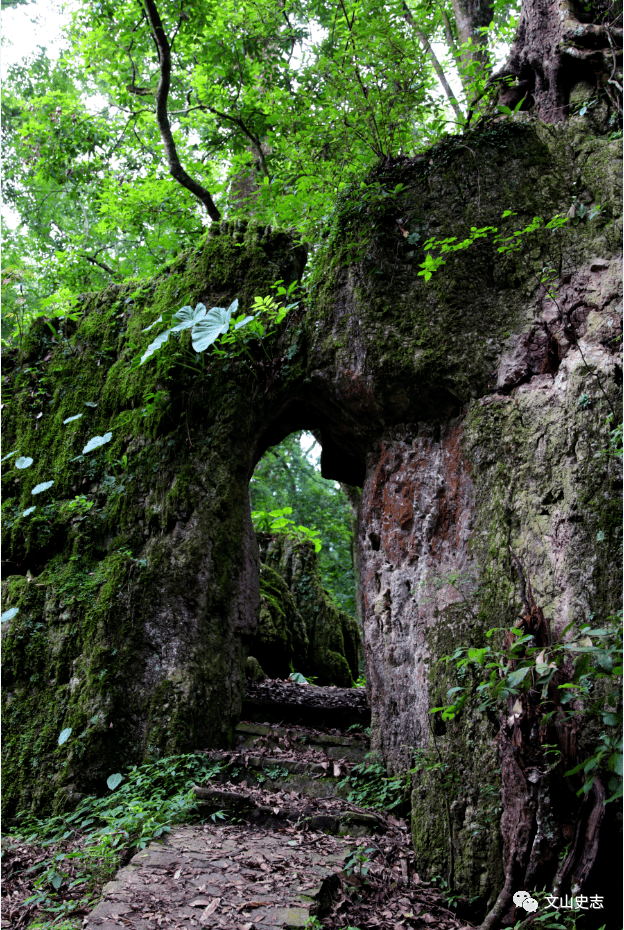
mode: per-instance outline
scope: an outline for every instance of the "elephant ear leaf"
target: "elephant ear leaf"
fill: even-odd
[[[229,327],[231,315],[230,309],[213,307],[207,315],[193,326],[192,335],[192,341],[193,349],[197,352],[203,352],[219,338],[219,336],[225,333]]]
[[[96,436],[92,437],[82,451],[82,455],[92,451],[109,442],[112,438],[112,433],[108,432],[102,436]]]
[[[54,483],[54,479],[49,481],[38,484],[32,489],[31,494],[33,495],[37,495],[49,489]]]
[[[140,360],[140,366],[151,357],[161,346],[167,342],[171,331],[167,330],[162,333],[148,346]]]
[[[70,737],[72,732],[72,728],[64,728],[61,732],[58,738],[58,745],[60,746],[64,744]]]
[[[206,316],[206,306],[202,303],[198,303],[194,310],[189,305],[182,308],[173,315],[173,320],[179,320],[178,324],[173,326],[171,332],[178,332],[192,327]]]
[[[120,773],[116,773],[109,776],[107,780],[107,785],[110,790],[114,790],[122,783],[123,777]]]

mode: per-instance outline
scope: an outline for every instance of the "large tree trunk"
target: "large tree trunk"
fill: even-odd
[[[522,109],[527,109],[534,103],[536,113],[544,122],[555,123],[567,118],[570,89],[581,80],[602,89],[621,116],[622,108],[622,81],[621,77],[622,49],[621,5],[603,6],[600,2],[594,3],[589,14],[580,14],[571,0],[523,0],[517,35],[506,66],[499,76],[514,79],[515,83],[504,102],[511,104],[526,98]]]

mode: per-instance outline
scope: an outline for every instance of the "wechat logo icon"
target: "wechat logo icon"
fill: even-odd
[[[513,894],[513,900],[515,905],[523,908],[530,913],[537,910],[538,906],[538,902],[530,896],[528,892],[524,891],[519,891]]]

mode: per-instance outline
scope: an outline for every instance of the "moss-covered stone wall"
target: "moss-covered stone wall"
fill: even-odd
[[[62,324],[55,336],[42,324],[5,361],[4,451],[34,458],[33,467],[19,472],[9,458],[3,478],[6,570],[1,607],[20,611],[3,625],[5,809],[63,803],[71,792],[98,789],[111,771],[150,755],[227,744],[241,703],[244,662],[260,609],[258,552],[249,517],[247,481],[264,450],[297,428],[320,431],[324,476],[363,488],[358,531],[364,641],[375,745],[392,769],[414,767],[412,834],[424,873],[449,875],[464,894],[491,903],[500,882],[500,815],[496,720],[470,710],[436,732],[429,712],[457,681],[440,657],[512,619],[517,604],[507,545],[519,555],[554,626],[614,607],[620,584],[610,565],[618,548],[617,482],[605,450],[609,403],[618,409],[621,384],[618,254],[621,240],[620,139],[595,135],[586,119],[575,117],[563,126],[544,126],[524,118],[500,120],[415,158],[391,160],[367,178],[368,188],[343,195],[316,255],[309,297],[251,372],[242,360],[212,359],[197,373],[185,334],[163,348],[157,361],[133,370],[129,361],[154,335],[142,332],[163,310],[197,300],[222,306],[238,295],[244,310],[278,278],[294,279],[303,267],[304,252],[282,233],[224,226],[150,282],[133,282],[82,298],[80,322]],[[566,228],[520,236],[518,251],[499,253],[491,235],[452,255],[428,283],[419,273],[427,238],[469,235],[471,227],[518,231],[539,214],[547,221],[557,214],[571,216]],[[544,267],[554,267],[558,284],[554,300],[540,284]],[[86,440],[111,430],[111,443],[83,456]],[[33,499],[32,486],[49,479],[54,487]],[[69,726],[73,735],[59,748],[58,733]]]

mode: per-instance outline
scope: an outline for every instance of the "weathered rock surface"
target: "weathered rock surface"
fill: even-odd
[[[429,874],[441,874],[486,908],[502,883],[499,851],[512,855],[500,830],[500,782],[496,743],[499,715],[478,713],[472,671],[459,684],[452,666],[438,661],[463,645],[484,646],[488,629],[514,625],[521,605],[509,547],[521,562],[553,631],[612,613],[619,601],[621,544],[620,475],[608,450],[608,415],[621,401],[620,140],[592,135],[588,122],[574,116],[564,127],[504,119],[459,140],[450,139],[421,157],[390,162],[368,179],[380,192],[364,209],[358,197],[345,196],[334,215],[306,311],[294,312],[267,362],[258,358],[251,374],[240,360],[212,360],[199,377],[182,367],[179,345],[171,339],[155,363],[131,369],[131,341],[146,347],[145,327],[187,295],[220,305],[238,296],[244,309],[277,278],[296,278],[305,257],[283,235],[254,227],[213,229],[202,246],[138,289],[134,282],[86,297],[75,333],[66,321],[53,342],[42,325],[4,363],[13,395],[3,421],[5,449],[36,460],[30,469],[18,472],[9,459],[3,480],[6,569],[2,606],[20,611],[3,625],[6,810],[63,803],[77,790],[100,788],[109,773],[151,754],[230,745],[243,700],[244,666],[260,615],[260,557],[249,514],[248,480],[265,449],[298,428],[320,431],[324,476],[364,488],[358,528],[364,638],[374,742],[392,769],[415,766],[412,825],[416,854]],[[427,237],[465,236],[472,226],[521,229],[535,216],[565,215],[577,200],[600,210],[559,230],[527,234],[516,251],[499,253],[490,237],[449,256],[428,284],[418,272]],[[452,687],[465,687],[470,699],[456,719],[445,722],[430,714]],[[354,675],[343,628],[343,650],[323,639],[323,662],[334,651]],[[31,514],[33,486],[54,476],[54,487]],[[87,439],[111,431],[111,442],[96,453],[80,453]],[[566,846],[565,831],[555,821],[550,841],[556,859]],[[287,581],[309,638],[315,622]],[[558,271],[551,297],[540,281],[549,266]],[[404,238],[396,222],[421,238],[415,247]],[[296,553],[282,558],[297,578]],[[58,733],[71,726],[71,738],[59,748]],[[553,879],[551,858],[542,880]],[[401,182],[401,196],[385,196]]]
[[[361,636],[357,621],[338,608],[322,585],[313,544],[281,535],[258,534],[261,567],[260,574],[261,604],[258,630],[250,648],[271,678],[286,678],[292,669],[318,680],[318,684],[351,687],[358,677],[362,651]]]

